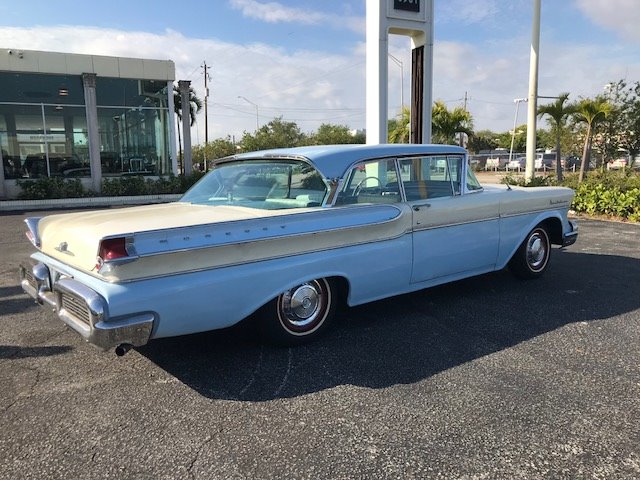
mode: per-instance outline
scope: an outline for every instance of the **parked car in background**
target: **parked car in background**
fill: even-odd
[[[615,159],[608,162],[607,165],[607,170],[613,170],[626,168],[629,164],[628,158],[626,157],[620,157]]]
[[[536,153],[534,164],[534,168],[538,170],[543,169],[548,169],[552,168],[556,158],[556,153]]]
[[[566,246],[576,242],[577,228],[567,217],[574,191],[559,187],[526,188],[506,185],[481,186],[469,166],[465,150],[452,145],[386,145],[317,146],[247,153],[217,160],[211,170],[176,203],[27,218],[28,236],[37,251],[21,268],[22,288],[40,304],[54,309],[60,319],[89,342],[104,349],[115,347],[118,354],[155,339],[229,327],[251,316],[264,337],[278,344],[295,345],[311,340],[328,327],[341,300],[353,306],[509,267],[520,278],[536,278],[548,269],[552,244]]]
[[[579,170],[581,163],[581,158],[577,156],[573,155],[571,156],[567,156],[564,160],[562,165],[565,170]]]
[[[519,157],[515,159],[514,159],[507,163],[506,168],[508,170],[519,170],[517,171],[524,170],[526,167],[526,157]]]

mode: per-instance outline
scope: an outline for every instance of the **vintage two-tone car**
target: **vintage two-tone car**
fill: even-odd
[[[57,315],[87,341],[104,349],[115,347],[119,355],[152,339],[225,328],[251,316],[266,337],[280,344],[298,344],[315,337],[328,326],[341,299],[351,306],[509,267],[518,277],[538,277],[547,269],[552,244],[567,246],[577,239],[577,227],[566,218],[574,192],[564,187],[522,188],[501,185],[481,186],[468,165],[466,151],[459,147],[435,145],[354,145],[346,146],[317,146],[248,153],[224,158],[176,203],[27,218],[28,236],[37,250],[21,271],[23,289],[42,304],[53,308]]]

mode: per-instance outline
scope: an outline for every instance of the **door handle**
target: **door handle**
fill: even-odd
[[[419,211],[422,207],[427,208],[431,207],[431,204],[429,203],[424,203],[420,204],[416,204],[412,207],[414,211]]]

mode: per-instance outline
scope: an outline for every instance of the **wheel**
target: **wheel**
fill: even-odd
[[[548,233],[543,226],[538,226],[529,233],[512,258],[509,263],[509,267],[514,274],[520,278],[528,279],[540,277],[547,268],[549,262],[551,251],[551,246]]]
[[[332,282],[323,278],[304,283],[282,293],[275,299],[265,306],[260,323],[262,333],[273,343],[286,346],[298,345],[315,339],[329,324],[334,317],[337,303],[337,294]]]

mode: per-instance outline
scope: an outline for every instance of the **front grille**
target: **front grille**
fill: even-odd
[[[37,283],[34,276],[32,271],[28,268],[24,268],[24,277],[31,286],[35,289],[37,288]]]
[[[62,292],[61,297],[61,308],[65,309],[69,314],[75,317],[79,320],[90,326],[90,312],[88,307],[86,303],[81,299],[70,294],[66,292]]]

